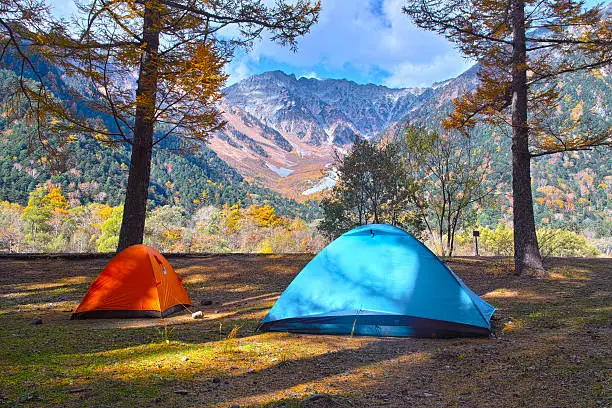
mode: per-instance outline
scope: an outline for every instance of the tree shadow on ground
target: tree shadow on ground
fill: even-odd
[[[239,402],[241,406],[280,405],[288,398],[295,402],[320,391],[351,400],[354,406],[593,406],[596,401],[605,401],[607,366],[611,356],[609,313],[612,261],[603,259],[591,261],[553,259],[546,262],[558,277],[544,280],[523,279],[489,270],[486,259],[453,260],[449,265],[479,296],[505,289],[513,295],[485,298],[498,308],[500,328],[497,339],[457,339],[447,340],[360,338],[293,335],[277,333],[253,334],[254,328],[282,290],[308,261],[308,256],[274,258],[241,256],[219,258],[170,260],[183,276],[193,301],[213,300],[213,304],[202,308],[211,319],[195,320],[185,313],[149,326],[150,320],[69,322],[70,312],[53,303],[35,302],[30,305],[42,310],[30,310],[16,298],[20,312],[0,313],[0,339],[6,352],[0,358],[1,404],[36,391],[44,400],[27,402],[33,406],[115,406],[120,403],[142,406],[227,406]],[[79,288],[64,278],[82,276],[91,282],[108,260],[77,260],[74,267],[66,267],[66,260],[52,264],[33,260],[22,275],[14,275],[15,267],[0,259],[0,293],[46,284],[65,284],[68,289]],[[77,305],[83,294],[70,290],[67,305]],[[40,326],[30,325],[31,316],[42,313],[45,323]],[[70,393],[72,388],[86,388],[83,392]],[[164,338],[164,325],[172,331]]]

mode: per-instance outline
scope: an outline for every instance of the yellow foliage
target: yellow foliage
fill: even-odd
[[[63,196],[61,187],[57,187],[55,188],[51,188],[46,196],[43,197],[42,201],[44,205],[48,206],[53,209],[59,209],[66,210],[69,206],[65,197]]]
[[[269,227],[274,226],[280,224],[281,219],[275,215],[275,209],[269,205],[266,205],[261,207],[257,205],[253,205],[249,207],[248,212],[253,218],[258,225],[262,227]]]
[[[577,202],[580,205],[587,205],[587,206],[591,204],[591,202],[589,200],[582,197],[580,197]]]
[[[113,212],[113,208],[108,205],[105,205],[101,208],[96,210],[97,215],[99,216],[102,221],[106,220],[111,216]]]
[[[225,217],[225,223],[230,233],[237,232],[240,228],[240,220],[242,216],[238,204],[235,204],[231,207],[224,203],[222,210]]]
[[[268,254],[273,253],[273,250],[271,245],[269,241],[270,240],[266,238],[262,243],[260,249],[260,253]]]
[[[183,235],[183,230],[178,228],[172,227],[171,227],[164,231],[163,234],[164,238],[168,241],[172,243],[174,243],[180,241]]]

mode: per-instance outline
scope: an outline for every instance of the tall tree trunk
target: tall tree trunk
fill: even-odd
[[[526,272],[536,275],[541,275],[544,271],[541,257],[539,252],[536,233],[531,184],[529,142],[529,130],[527,120],[527,93],[525,20],[525,0],[512,0],[513,49],[512,60],[512,149],[513,203],[514,247],[515,273],[519,275]]]
[[[125,197],[124,210],[117,251],[121,251],[131,245],[142,243],[144,232],[153,143],[154,116],[156,101],[158,74],[158,54],[160,34],[160,12],[157,2],[148,0],[145,4],[143,31],[143,40],[145,47],[142,57],[136,94],[136,107],[134,137],[132,145],[131,157],[127,188]]]

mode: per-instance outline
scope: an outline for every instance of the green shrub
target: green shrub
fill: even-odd
[[[562,229],[548,228],[542,228],[537,231],[538,242],[540,247],[541,256],[546,257],[552,256],[561,257],[592,257],[600,255],[599,250],[593,245],[587,242],[585,237],[574,232]]]
[[[509,256],[513,256],[513,230],[505,224],[499,223],[495,229],[485,227],[480,230],[479,246],[480,246],[482,255]]]

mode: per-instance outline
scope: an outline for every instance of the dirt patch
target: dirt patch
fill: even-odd
[[[447,340],[295,335],[283,333],[255,333],[256,326],[292,279],[310,259],[311,255],[271,256],[233,255],[201,258],[168,258],[184,281],[194,305],[189,311],[166,319],[99,320],[69,321],[70,315],[108,259],[0,259],[0,405],[54,406],[77,407],[147,406],[228,407],[232,405],[277,407],[422,406],[474,407],[525,406],[539,407],[568,406],[593,407],[612,404],[610,389],[612,260],[553,259],[547,263],[553,277],[539,280],[511,276],[509,259],[453,258],[447,263],[471,288],[498,309],[495,316],[496,337],[489,339],[451,339]],[[204,319],[191,320],[190,311],[202,310]],[[42,325],[31,324],[35,316],[43,319]]]

